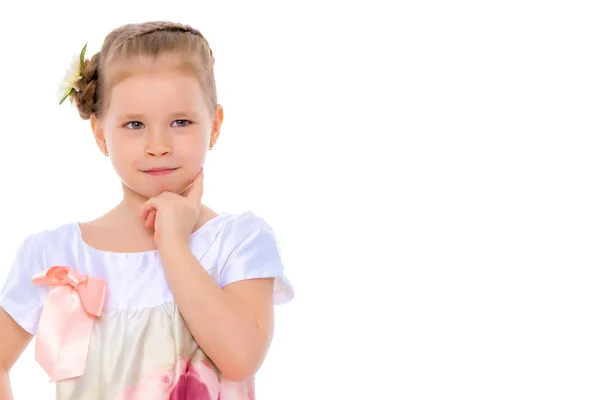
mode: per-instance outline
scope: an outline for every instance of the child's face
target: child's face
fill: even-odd
[[[111,89],[106,112],[94,132],[100,146],[105,145],[113,165],[124,185],[125,191],[130,190],[145,197],[155,196],[164,191],[181,193],[185,191],[204,164],[209,145],[216,142],[222,120],[222,110],[220,106],[215,115],[211,115],[206,103],[204,93],[196,77],[170,69],[154,69],[131,76],[117,84]]]

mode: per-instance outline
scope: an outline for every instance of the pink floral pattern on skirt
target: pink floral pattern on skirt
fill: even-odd
[[[226,380],[220,381],[216,373],[209,363],[205,361],[194,363],[189,360],[181,360],[171,370],[158,369],[144,376],[137,385],[122,392],[118,399],[123,400],[255,400],[254,391],[254,379],[244,382],[231,382]]]

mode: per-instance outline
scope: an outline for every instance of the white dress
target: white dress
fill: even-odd
[[[66,266],[85,276],[103,279],[107,285],[105,303],[100,316],[93,321],[84,373],[77,377],[61,380],[56,383],[57,400],[189,399],[202,400],[239,400],[254,399],[254,380],[233,383],[226,380],[193,339],[175,304],[157,251],[134,253],[117,253],[98,250],[83,242],[78,223],[69,223],[54,229],[42,231],[26,238],[19,249],[0,295],[0,305],[28,332],[35,336],[41,314],[51,287],[32,283],[32,278],[54,266]],[[285,276],[275,233],[264,220],[248,211],[241,213],[223,213],[208,222],[192,234],[190,244],[193,253],[214,280],[222,287],[236,281],[257,278],[275,278],[274,297],[275,304],[283,304],[294,297],[293,289]]]

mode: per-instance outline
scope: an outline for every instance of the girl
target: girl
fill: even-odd
[[[111,161],[122,182],[123,201],[96,220],[83,223],[71,223],[30,235],[21,244],[0,297],[0,399],[12,398],[7,373],[35,334],[36,338],[35,359],[56,384],[57,399],[111,400],[116,399],[177,399],[220,400],[254,399],[253,377],[266,356],[273,334],[273,305],[290,301],[294,291],[285,277],[275,234],[266,222],[250,212],[219,214],[202,204],[204,163],[207,151],[217,142],[224,113],[217,101],[212,52],[204,36],[194,28],[164,21],[121,26],[106,37],[100,52],[87,60],[83,48],[60,103],[68,99],[75,103],[82,118],[89,121],[98,147]]]

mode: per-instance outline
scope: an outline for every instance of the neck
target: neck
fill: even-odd
[[[141,206],[149,199],[133,191],[123,184],[123,198],[119,204],[113,209],[113,214],[119,222],[119,225],[123,224],[130,226],[139,227],[139,229],[147,231],[144,220],[140,216]]]
[[[123,184],[123,198],[120,204],[120,206],[124,208],[129,213],[136,216],[138,215],[142,206],[149,198],[131,190]]]

